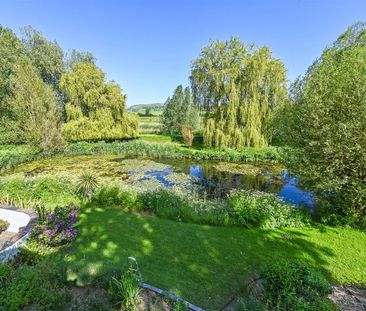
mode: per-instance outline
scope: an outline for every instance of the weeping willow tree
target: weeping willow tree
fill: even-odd
[[[272,138],[271,121],[273,116],[282,104],[286,102],[286,71],[282,62],[272,56],[271,51],[266,47],[257,48],[253,45],[246,46],[238,38],[232,38],[226,42],[216,41],[211,41],[207,47],[203,48],[199,57],[192,64],[192,69],[190,78],[194,97],[204,115],[204,125],[203,129],[204,143],[209,146],[221,148],[234,148],[239,149],[250,146],[259,148],[268,145]]]
[[[126,114],[125,109],[126,96],[122,94],[122,91],[118,85],[113,82],[105,82],[105,75],[94,63],[76,63],[71,71],[63,75],[60,82],[60,86],[70,100],[65,106],[67,121],[62,127],[62,132],[67,141],[90,140],[111,140],[133,138],[138,135],[138,123],[137,118]]]

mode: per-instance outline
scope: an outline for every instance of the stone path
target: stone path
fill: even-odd
[[[17,233],[7,231],[3,231],[5,232],[0,233],[0,251],[10,245],[13,237],[17,235]]]
[[[366,288],[362,288],[343,286],[333,286],[333,293],[329,297],[332,301],[338,305],[342,311],[366,311]]]

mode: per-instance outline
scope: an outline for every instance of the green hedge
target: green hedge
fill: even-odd
[[[281,149],[274,147],[269,147],[261,149],[249,148],[239,151],[229,149],[225,150],[209,149],[196,150],[183,148],[173,144],[150,143],[136,140],[131,140],[131,141],[107,143],[103,142],[93,143],[81,142],[68,145],[65,150],[64,153],[68,155],[79,154],[116,153],[121,153],[129,155],[144,156],[159,158],[174,158],[179,159],[184,158],[188,158],[200,160],[244,161],[250,162],[261,161],[267,162],[278,161],[281,159]]]

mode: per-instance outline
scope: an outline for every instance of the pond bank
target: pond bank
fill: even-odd
[[[36,148],[25,145],[0,145],[0,171],[9,169],[21,163],[48,158],[54,156],[77,155],[91,155],[108,153],[121,154],[126,154],[132,156],[145,156],[157,158],[163,157],[167,158],[180,159],[186,158],[200,160],[204,159],[209,160],[217,160],[233,162],[243,161],[246,162],[279,162],[281,158],[282,149],[278,147],[267,147],[262,149],[246,148],[242,151],[238,151],[230,149],[225,150],[211,149],[188,149],[174,143],[168,143],[164,144],[158,143],[146,142],[138,140],[130,140],[132,141],[113,142],[107,143],[102,141],[94,143],[82,142],[67,144],[61,152],[42,153]]]
[[[8,178],[15,176],[31,180],[41,177],[67,179],[74,183],[84,171],[89,171],[102,183],[110,184],[116,183],[130,187],[151,189],[161,187],[175,190],[185,193],[195,192],[201,198],[225,200],[232,190],[249,190],[262,191],[275,194],[287,202],[296,205],[313,206],[312,194],[298,187],[296,178],[287,174],[283,167],[279,164],[258,162],[246,163],[236,163],[212,160],[178,159],[141,157],[134,157],[127,155],[118,155],[113,154],[99,154],[95,155],[54,157],[22,164],[17,167],[2,174],[0,178]]]

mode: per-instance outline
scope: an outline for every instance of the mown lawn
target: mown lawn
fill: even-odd
[[[182,223],[127,213],[117,208],[89,208],[82,211],[79,227],[79,235],[74,247],[67,256],[67,262],[69,279],[75,281],[77,285],[98,284],[126,266],[127,256],[135,256],[138,260],[144,281],[164,289],[170,290],[193,303],[209,310],[218,310],[244,285],[247,278],[267,264],[285,258],[294,258],[301,259],[320,269],[328,279],[335,283],[351,284],[366,284],[366,234],[354,230],[319,226],[315,228],[276,230],[260,230],[223,227],[213,227]]]

